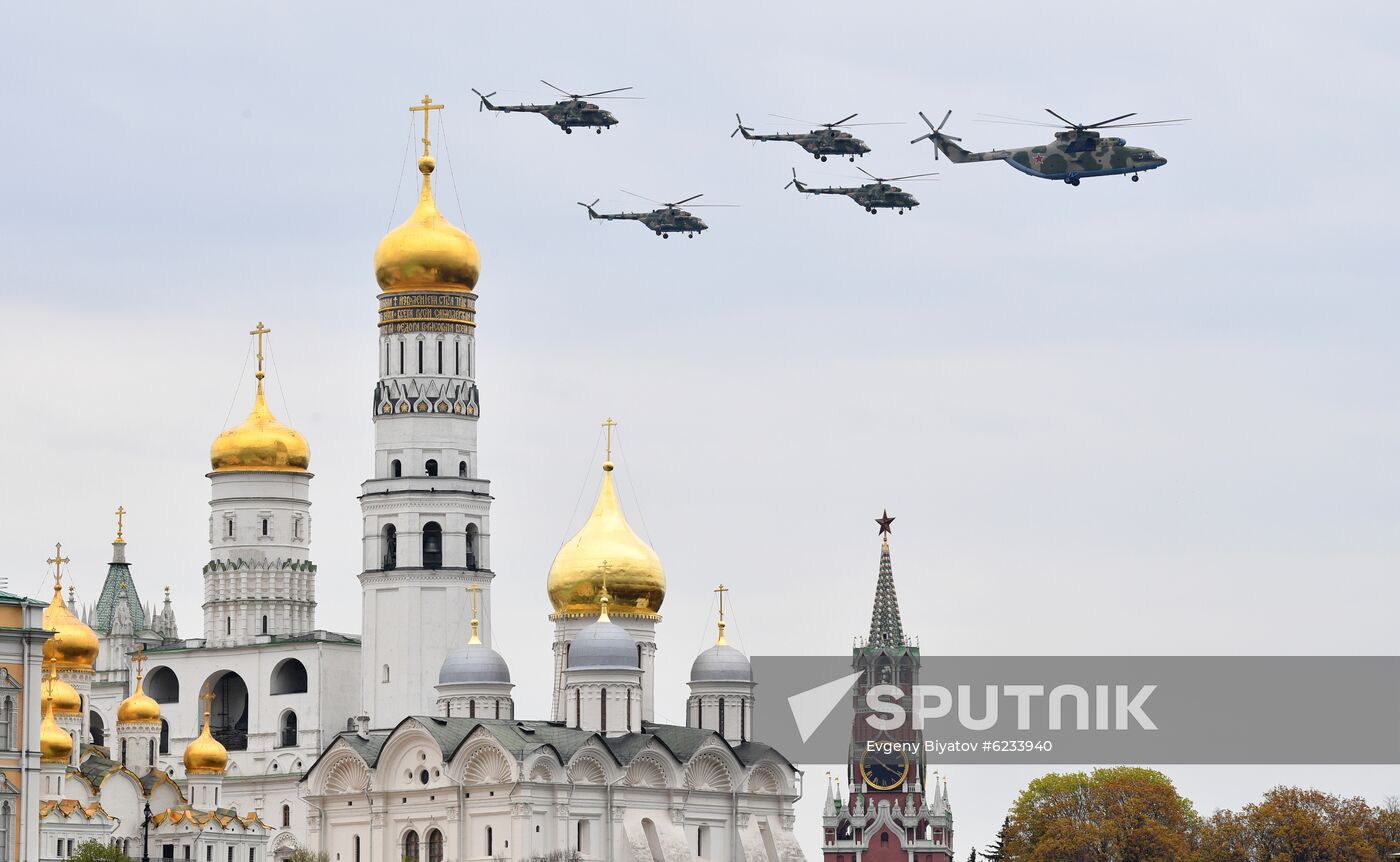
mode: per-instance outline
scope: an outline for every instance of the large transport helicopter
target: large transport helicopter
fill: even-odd
[[[1051,144],[971,153],[957,144],[962,139],[941,132],[952,112],[951,109],[936,127],[921,111],[920,116],[931,131],[911,141],[931,140],[936,147],[935,160],[940,152],[956,163],[1003,160],[1025,174],[1078,186],[1082,178],[1115,175],[1130,175],[1133,182],[1138,182],[1140,172],[1162,167],[1168,161],[1149,148],[1129,146],[1122,137],[1102,137],[1099,129],[1169,125],[1185,122],[1185,119],[1127,123],[1117,122],[1137,115],[1130,113],[1092,124],[1073,123],[1047,107],[1046,111],[1065,125],[987,115],[986,122],[1038,126],[1058,129]]]
[[[847,156],[853,163],[857,156],[862,156],[870,151],[870,147],[847,131],[841,131],[841,127],[868,125],[891,125],[887,123],[866,123],[852,124],[848,122],[859,114],[854,114],[833,123],[818,124],[779,115],[771,115],[779,118],[821,127],[805,133],[752,134],[753,128],[744,125],[737,113],[738,126],[731,136],[740,135],[746,140],[765,142],[779,141],[796,143],[818,160],[827,162],[828,156]]]
[[[600,135],[604,129],[618,124],[618,120],[611,112],[585,100],[633,89],[625,87],[585,94],[571,94],[541,78],[541,82],[569,97],[551,104],[525,105],[495,105],[488,100],[495,92],[484,94],[473,88],[472,92],[476,93],[480,99],[479,110],[483,109],[503,113],[519,112],[540,114],[567,134],[571,134],[574,128],[592,128]],[[611,96],[618,99],[640,98]]]
[[[794,187],[801,193],[815,195],[839,195],[848,197],[872,214],[876,214],[879,209],[896,209],[900,215],[920,204],[912,194],[889,184],[893,181],[930,178],[937,172],[890,178],[876,177],[863,169],[857,167],[874,181],[857,187],[811,187],[798,180],[794,167],[792,180],[783,188]]]
[[[662,203],[622,190],[626,194],[660,204],[661,208],[647,212],[598,213],[594,208],[599,200],[586,204],[579,201],[579,205],[586,208],[590,220],[632,220],[640,222],[660,237],[668,239],[671,233],[684,233],[690,238],[710,228],[702,219],[679,207],[702,196],[698,194],[673,203]],[[694,206],[726,207],[738,205],[718,205],[711,204]]]

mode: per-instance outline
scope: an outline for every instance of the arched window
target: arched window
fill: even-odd
[[[439,830],[433,829],[427,835],[428,862],[443,862],[444,842],[443,834]],[[492,852],[488,848],[488,855]]]
[[[261,521],[261,532],[263,536],[269,536],[269,519],[263,518]]]
[[[414,831],[409,831],[405,836],[403,845],[404,855],[404,862],[420,862],[420,858],[419,851],[420,847],[418,834]]]
[[[352,862],[361,862],[361,840],[359,835],[354,835],[352,843],[353,857]]]
[[[248,688],[243,680],[237,673],[230,671],[220,671],[210,677],[214,699],[211,705],[211,735],[230,751],[242,751],[248,749],[249,711],[250,701]]]
[[[397,534],[396,527],[392,524],[385,524],[382,533],[382,559],[381,568],[386,571],[392,570],[396,567],[397,553]]]
[[[659,836],[654,821],[649,818],[643,818],[641,824],[650,855],[653,862],[665,862],[665,857],[661,847]]]
[[[739,711],[741,724],[740,731],[740,741],[743,742],[747,741],[748,732],[747,731],[747,699],[741,698],[739,705]]]
[[[156,740],[148,740],[148,765],[152,768],[156,767]]]
[[[390,668],[388,664],[384,664],[382,667],[382,682],[386,683],[390,682]]]
[[[718,697],[718,731],[719,735],[724,736],[725,732],[725,701],[723,697]]]
[[[294,747],[298,744],[298,720],[294,711],[289,710],[281,717],[279,732],[279,747],[287,748]]]
[[[468,709],[468,718],[476,718],[475,701],[476,700],[472,699],[468,701],[468,702],[469,711]]]
[[[91,711],[89,716],[90,736],[92,744],[99,746],[104,745],[105,733],[105,726],[101,715],[95,711]],[[3,731],[0,731],[0,738],[5,738]],[[8,711],[9,707],[8,702],[5,706],[5,710]]]
[[[13,833],[12,821],[13,817],[13,809],[10,802],[7,800],[0,804],[0,859],[6,862],[10,859],[11,837]]]
[[[605,734],[608,730],[607,715],[607,706],[608,698],[607,687],[600,688],[600,728]]]
[[[464,460],[459,462],[459,478],[467,478],[468,475],[467,470],[467,462]]]
[[[710,845],[709,825],[700,825],[697,829],[697,847],[696,854],[700,859],[707,858]]]
[[[425,463],[425,475],[432,477],[436,477],[438,474],[438,462],[434,459],[428,459]]]
[[[277,695],[308,692],[308,676],[306,668],[300,660],[293,658],[287,658],[280,662],[274,669],[271,675],[270,686],[270,694]]]
[[[443,374],[443,344],[440,338],[437,342],[437,374]]]
[[[178,678],[174,672],[168,667],[157,667],[147,673],[143,682],[143,690],[158,703],[177,703],[180,698],[180,688]]]
[[[397,478],[402,476],[402,464],[400,460],[394,459],[391,463],[391,476]]]
[[[422,551],[423,567],[431,569],[441,568],[443,561],[442,538],[442,527],[436,522],[429,522],[423,526],[422,541]]]
[[[231,636],[231,617],[226,617],[226,634]]]
[[[474,524],[468,524],[466,528],[466,565],[468,569],[474,570],[478,568],[477,554],[478,536],[478,527]]]
[[[581,727],[581,689],[575,689],[575,706],[574,725],[576,728]]]
[[[261,634],[265,635],[268,634],[268,619],[267,615],[263,615],[261,619]]]
[[[423,373],[424,367],[424,341],[420,338],[417,342],[417,367],[418,373]]]
[[[493,831],[492,827],[488,826],[486,828],[486,855],[491,856],[494,851],[494,844]]]
[[[167,721],[162,717],[159,742],[159,752],[162,754],[169,754],[169,726]]]
[[[281,814],[282,828],[290,828],[291,824],[291,819],[290,806],[284,803],[281,808]]]
[[[624,730],[631,730],[632,693],[631,688],[626,689],[626,709]]]
[[[399,346],[399,374],[403,374],[405,370],[405,342],[400,339]]]
[[[122,739],[120,742],[120,755],[119,759],[121,764],[126,767],[127,763],[128,739]]]
[[[0,703],[0,744],[7,750],[14,750],[11,734],[13,723],[14,700],[7,694]]]

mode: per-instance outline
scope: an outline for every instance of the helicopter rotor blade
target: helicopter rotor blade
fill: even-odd
[[[951,108],[945,114],[945,116],[936,128],[932,129],[936,132],[941,132],[941,130],[946,124],[951,115]],[[925,120],[927,122],[926,117]]]
[[[791,117],[784,115],[770,114],[768,115],[779,119],[783,119],[812,126],[818,126],[822,124],[807,120]]]
[[[1136,116],[1136,112],[1129,113],[1119,116],[1087,125],[1083,128],[1092,129],[1107,125],[1129,117]]]
[[[703,207],[714,208],[737,208],[741,205],[705,204],[700,205],[692,205],[692,208],[699,208]]]
[[[578,98],[589,98],[606,95],[607,94],[621,92],[635,88],[633,86],[612,89],[586,94],[581,94]]]
[[[1060,128],[1061,126],[1057,124],[1048,123],[1038,120],[1032,120],[985,113],[977,113],[978,122],[1022,125],[1043,127],[1050,128]]]
[[[577,98],[572,94],[571,94],[566,91],[547,81],[540,79],[542,83],[571,98]]]
[[[902,176],[890,178],[885,178],[880,181],[886,182],[906,180],[928,178],[935,176],[939,173],[937,172],[929,172],[919,174]]]
[[[662,205],[666,205],[661,202],[651,198],[634,193],[624,189],[618,189],[624,193],[655,204]]]
[[[847,123],[850,120],[858,116],[858,113],[854,113],[844,118],[833,123],[829,123],[821,124],[830,127],[840,126]]]
[[[1051,109],[1047,108],[1045,110],[1053,116],[1065,123],[1071,128],[1082,128],[1079,124],[1070,121]]]
[[[1149,121],[1132,123],[1101,125],[1095,127],[1099,128],[1122,128],[1152,126],[1165,125],[1174,125],[1189,121],[1190,118],[1179,118],[1175,119],[1158,121]]]
[[[877,182],[881,181],[879,178],[867,171],[862,167],[856,166],[859,171],[872,179],[876,180]]]
[[[665,204],[668,206],[672,207],[680,205],[696,199],[704,195],[701,193],[673,203]]]
[[[907,123],[899,122],[867,122],[863,123],[857,123],[835,124],[830,128],[844,128],[870,126],[905,125]]]

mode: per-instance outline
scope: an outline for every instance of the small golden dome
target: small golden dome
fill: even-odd
[[[92,670],[99,651],[99,643],[96,634],[69,610],[63,599],[61,584],[55,579],[53,599],[43,615],[43,627],[55,633],[43,645],[43,655],[46,662],[56,659],[60,669]]]
[[[138,675],[136,688],[132,695],[121,702],[117,711],[117,718],[118,724],[149,722],[158,722],[161,717],[159,704],[144,692],[142,685],[142,677]]]
[[[82,711],[81,697],[73,686],[61,678],[54,678],[44,683],[46,693],[51,699],[55,714],[74,715],[80,715]]]
[[[183,758],[186,774],[221,775],[227,767],[228,755],[226,748],[211,736],[210,721],[209,696],[206,694],[206,705],[203,732],[186,747]]]
[[[211,445],[210,459],[213,472],[250,471],[279,472],[305,472],[309,467],[309,445],[299,432],[279,422],[273,415],[266,404],[261,371],[259,371],[253,410],[242,424],[221,433]]]
[[[69,761],[74,745],[74,741],[67,731],[59,726],[54,717],[55,699],[60,693],[59,685],[68,685],[57,678],[57,660],[49,660],[50,672],[44,683],[44,714],[40,730],[40,745],[41,763],[63,763]]]
[[[611,601],[609,610],[613,615],[655,616],[665,598],[666,578],[658,556],[628,525],[617,499],[612,476],[613,463],[605,462],[603,480],[595,507],[587,522],[558,552],[549,573],[547,590],[556,613],[593,615],[601,613],[600,598],[606,576],[606,589]]]
[[[381,240],[374,256],[375,275],[381,289],[387,293],[423,289],[471,292],[477,282],[480,269],[480,254],[472,238],[446,220],[435,204],[430,178],[436,160],[425,154],[417,162],[423,177],[420,200],[410,217]]]

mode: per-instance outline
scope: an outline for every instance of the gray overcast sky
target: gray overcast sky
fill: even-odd
[[[893,558],[907,624],[930,653],[1395,653],[1399,550],[1394,263],[1396,4],[1190,3],[1109,6],[810,3],[602,4],[529,9],[520,4],[11,4],[0,43],[6,129],[0,144],[0,250],[10,382],[0,432],[9,459],[0,509],[10,588],[39,596],[53,540],[65,542],[83,598],[96,597],[118,502],[129,508],[130,552],[145,599],[172,583],[184,635],[199,635],[209,441],[249,409],[245,333],[260,319],[274,328],[273,408],[311,440],[321,626],[359,631],[359,484],[370,472],[376,241],[412,202],[407,106],[428,92],[447,105],[438,202],[478,241],[482,470],[493,483],[497,645],[513,665],[522,715],[541,715],[548,705],[547,565],[590,501],[597,482],[597,423],[610,413],[622,422],[623,501],[668,568],[659,709],[679,721],[689,660],[710,639],[715,582],[732,585],[741,644],[751,653],[838,652],[866,628],[879,548],[872,519],[884,506],[897,516]],[[1138,184],[1107,177],[1074,188],[1024,177],[1002,164],[936,164],[914,112],[955,110],[948,130],[974,149],[1041,142],[1049,130],[974,123],[977,111],[1035,117],[1046,105],[1085,122],[1136,110],[1146,119],[1192,116],[1187,126],[1126,131],[1171,161]],[[870,217],[846,200],[804,199],[782,188],[793,165],[809,182],[844,182],[849,164],[818,165],[793,146],[729,140],[735,111],[760,126],[768,113],[909,123],[868,129],[867,169],[888,175],[940,169],[940,182],[910,185],[925,205],[911,215]],[[1280,780],[1378,798],[1400,787],[1400,770],[1173,770],[1202,809],[1246,803]],[[550,98],[538,78],[585,90],[632,85],[645,100],[613,103],[623,123],[609,134],[564,136],[539,117],[478,114],[470,86],[527,102]],[[575,200],[638,208],[618,187],[666,200],[705,192],[712,232],[663,244],[634,224],[589,223]],[[1032,769],[953,770],[960,848],[985,844]],[[812,766],[800,830],[813,855],[823,766]]]

